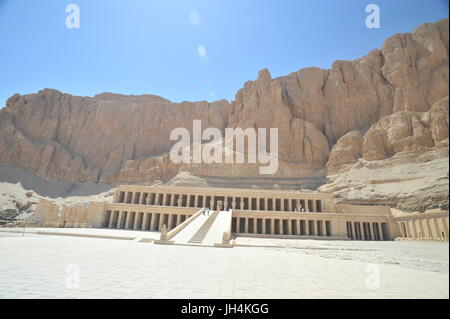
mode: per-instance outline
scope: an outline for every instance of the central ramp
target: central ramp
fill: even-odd
[[[231,221],[232,211],[220,211],[215,219],[214,223],[213,223],[208,232],[204,238],[202,244],[207,245],[213,246],[216,244],[222,243],[224,231],[230,234],[231,230]]]
[[[190,240],[189,243],[194,243],[201,244],[203,240],[213,224],[217,217],[219,213],[217,212],[213,212],[202,226],[201,226]]]
[[[209,216],[203,214],[203,213],[201,214],[200,214],[188,225],[185,228],[172,238],[172,240],[176,243],[184,244],[188,243],[191,239],[207,220]]]
[[[171,239],[174,243],[181,244],[187,244],[211,246],[222,243],[224,232],[229,234],[231,230],[231,211],[222,211],[218,212],[210,212],[210,214],[199,213],[192,222],[191,222]]]

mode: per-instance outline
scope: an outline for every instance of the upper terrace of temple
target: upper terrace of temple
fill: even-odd
[[[253,189],[227,188],[201,187],[165,186],[157,186],[153,187],[145,186],[123,185],[117,189],[114,198],[114,203],[132,204],[139,205],[151,205],[200,208],[205,207],[213,209],[217,209],[217,204],[221,201],[225,209],[244,210],[271,211],[298,212],[334,212],[334,200],[332,194],[307,191],[279,190]]]

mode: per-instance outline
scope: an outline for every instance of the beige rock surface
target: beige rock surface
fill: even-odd
[[[198,102],[175,103],[154,95],[129,96],[110,93],[104,93],[91,97],[72,96],[55,90],[46,89],[34,94],[12,96],[0,112],[0,164],[14,165],[45,179],[80,183],[89,182],[110,184],[167,182],[183,171],[203,178],[232,179],[231,184],[243,181],[256,185],[295,185],[299,187],[314,187],[329,174],[348,169],[361,158],[367,162],[403,158],[414,159],[405,155],[438,154],[448,157],[448,18],[432,23],[422,24],[411,33],[397,34],[387,39],[380,50],[374,49],[365,56],[353,61],[335,61],[330,70],[307,68],[273,80],[268,69],[261,70],[256,81],[247,81],[237,93],[234,101]],[[201,119],[203,128],[217,126],[223,133],[225,127],[242,128],[279,128],[279,170],[272,176],[260,176],[257,166],[246,164],[174,165],[167,154],[174,142],[168,137],[174,127],[184,127],[192,133],[193,119]]]
[[[384,117],[371,127],[364,137],[363,148],[362,146],[363,156],[364,160],[379,160],[387,158],[399,153],[408,153],[421,154],[435,147],[448,147],[448,106],[448,96],[436,102],[427,112],[400,111]]]
[[[358,131],[351,131],[340,138],[339,138],[337,142],[333,147],[330,153],[329,159],[327,165],[328,173],[340,168],[344,164],[354,163],[360,159],[362,155],[363,138],[362,134]]]
[[[367,161],[361,158],[357,163],[347,164],[346,169],[342,169],[338,172],[328,176],[328,183],[321,186],[318,190],[322,192],[333,192],[338,203],[344,203],[364,205],[386,205],[406,211],[417,211],[434,208],[448,209],[449,191],[449,174],[448,149],[429,151],[421,155],[411,154],[399,154],[388,159],[373,161]]]

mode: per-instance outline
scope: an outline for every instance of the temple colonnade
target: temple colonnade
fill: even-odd
[[[126,204],[180,207],[200,208],[205,207],[213,209],[217,209],[217,202],[222,201],[224,209],[245,210],[268,211],[301,212],[324,212],[324,204],[323,199],[311,197],[299,198],[296,196],[289,197],[289,192],[296,195],[294,191],[287,191],[281,197],[271,196],[276,194],[265,193],[264,195],[259,190],[247,195],[242,192],[240,195],[227,194],[213,194],[213,189],[196,194],[190,193],[188,188],[186,192],[160,191],[147,191],[139,191],[130,187],[132,189],[121,189],[117,191],[114,199],[114,203]],[[232,189],[227,193],[234,193]],[[221,192],[226,193],[226,191]]]
[[[103,227],[107,228],[116,229],[142,230],[151,231],[160,231],[165,224],[169,231],[182,223],[187,219],[193,215],[186,213],[141,212],[137,211],[107,210]]]
[[[435,214],[426,216],[413,216],[410,218],[403,218],[397,221],[399,229],[401,239],[420,240],[438,240],[449,241],[449,235],[448,216],[439,216]]]

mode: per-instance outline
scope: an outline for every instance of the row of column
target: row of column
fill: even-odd
[[[259,234],[270,235],[299,235],[322,236],[332,236],[331,222],[327,220],[309,220],[291,219],[264,218],[236,217],[232,217],[232,232],[237,233]]]
[[[372,222],[352,222],[350,221],[346,223],[347,229],[347,235],[349,239],[356,240],[377,240],[375,241],[384,240],[389,240],[388,228],[386,223]]]
[[[270,211],[315,212],[323,212],[323,206],[322,200],[312,199],[295,199],[256,197],[211,196],[205,195],[173,194],[171,193],[152,193],[130,192],[120,191],[117,202],[122,203],[146,205],[175,206],[173,207],[192,207],[196,208],[207,207],[213,209],[217,209],[217,201],[221,200],[225,209],[255,210]]]
[[[400,221],[399,225],[401,237],[404,239],[431,240],[449,240],[449,234],[448,223],[447,218],[443,217],[444,218],[423,218],[415,220],[405,221]]]
[[[104,227],[115,229],[145,230],[156,231],[160,231],[165,224],[170,231],[192,215],[180,214],[150,213],[140,212],[116,211],[107,211],[104,223]]]

